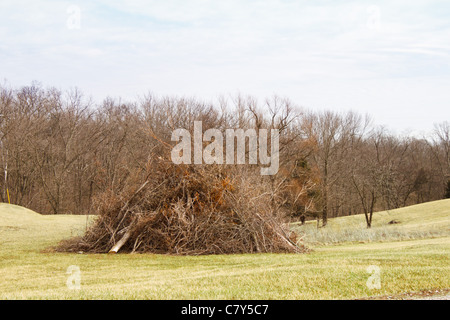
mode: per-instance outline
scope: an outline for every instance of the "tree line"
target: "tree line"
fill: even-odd
[[[20,88],[0,86],[0,101],[1,193],[2,201],[24,206],[44,214],[95,214],[95,198],[102,193],[118,191],[134,171],[144,169],[150,157],[166,157],[168,145],[173,145],[170,134],[177,128],[192,128],[194,121],[202,121],[203,129],[214,128],[222,130],[229,128],[277,128],[280,132],[280,169],[277,175],[267,177],[259,182],[269,186],[278,208],[291,218],[304,216],[320,219],[325,226],[329,217],[366,213],[366,224],[370,227],[373,211],[384,210],[450,197],[450,126],[448,122],[437,123],[428,137],[400,136],[392,134],[385,128],[374,125],[369,117],[353,112],[315,111],[297,107],[290,100],[276,96],[262,101],[247,96],[221,97],[211,103],[183,97],[159,97],[150,94],[131,102],[108,98],[97,104],[75,89],[66,92],[34,83]]]

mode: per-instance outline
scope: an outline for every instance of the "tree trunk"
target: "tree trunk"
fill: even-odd
[[[116,254],[121,248],[128,240],[131,235],[132,231],[131,225],[127,231],[124,235],[113,247],[108,253],[112,254]]]

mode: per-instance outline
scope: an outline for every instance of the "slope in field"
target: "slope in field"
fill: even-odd
[[[293,225],[293,229],[303,234],[307,243],[320,244],[329,244],[347,242],[406,240],[446,236],[450,235],[450,199],[446,199],[437,201],[410,206],[402,208],[374,213],[372,228],[367,230],[364,214],[330,219],[327,227],[318,229],[315,222],[310,222],[303,226],[296,223]]]
[[[65,238],[80,234],[86,229],[86,225],[90,220],[86,216],[64,215],[42,215],[31,210],[20,206],[2,203],[0,203],[0,245],[13,244],[23,244],[23,246],[32,246],[40,244],[45,245],[56,243]]]

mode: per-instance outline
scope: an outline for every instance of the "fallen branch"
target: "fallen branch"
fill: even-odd
[[[110,249],[108,253],[111,254],[116,254],[122,247],[122,246],[126,244],[132,233],[132,227],[131,224],[128,228],[128,229],[122,238],[114,245],[112,249]]]

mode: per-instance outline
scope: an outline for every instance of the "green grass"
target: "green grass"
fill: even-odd
[[[393,295],[405,292],[450,288],[449,264],[450,236],[436,238],[404,241],[361,243],[317,247],[310,254],[278,254],[193,256],[141,255],[72,254],[51,252],[48,248],[55,245],[62,239],[81,234],[86,228],[87,220],[86,216],[43,216],[29,210],[16,206],[0,204],[0,299],[348,299],[382,295]],[[69,290],[66,284],[68,277],[67,268],[72,265],[80,266],[81,274],[81,290]],[[372,265],[379,266],[381,271],[381,289],[369,289],[366,285],[369,275],[367,268]],[[416,210],[433,212],[437,216],[442,215],[442,224],[448,223],[448,211],[443,213],[439,203],[429,203]],[[414,218],[401,223],[414,229]],[[439,224],[438,218],[430,224]],[[418,228],[424,227],[419,223]]]
[[[304,235],[304,241],[315,246],[342,243],[381,241],[392,241],[422,239],[447,236],[450,236],[450,199],[437,201],[411,206],[393,210],[374,213],[372,224],[372,228],[367,229],[364,214],[335,218],[330,220],[326,228],[317,228],[317,222],[311,221],[303,226],[297,223],[292,225],[294,230]],[[394,220],[400,223],[390,225],[389,222]]]

